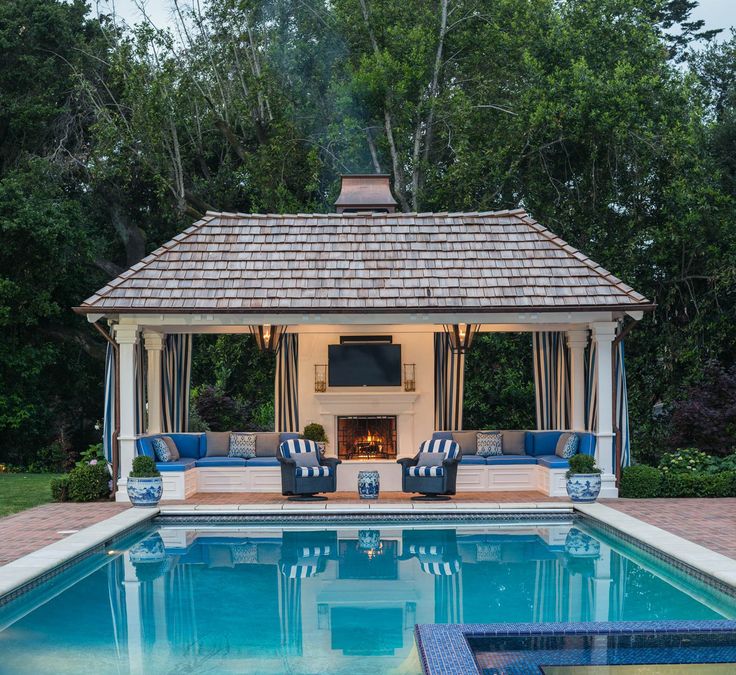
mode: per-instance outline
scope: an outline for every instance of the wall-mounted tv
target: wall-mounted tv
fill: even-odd
[[[367,343],[348,343],[328,346],[328,356],[329,370],[328,381],[330,387],[369,386],[401,386],[401,346],[397,344]]]

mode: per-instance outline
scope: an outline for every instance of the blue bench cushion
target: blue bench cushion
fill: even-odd
[[[185,471],[194,468],[196,459],[192,458],[180,458],[180,459],[168,462],[157,462],[156,465],[157,469],[161,472]]]
[[[569,468],[569,461],[556,455],[546,455],[537,458],[537,464],[550,469],[565,469]]]
[[[246,460],[246,466],[251,467],[278,467],[279,465],[278,459],[276,457],[265,456],[261,457],[257,457],[250,459]]]
[[[486,465],[531,465],[536,464],[536,458],[526,455],[501,455],[499,456],[493,456],[486,458]]]
[[[470,455],[462,455],[460,462],[461,465],[486,465],[486,458],[475,454]]]
[[[246,459],[239,457],[224,457],[212,456],[210,457],[204,457],[196,461],[196,467],[246,467]]]
[[[555,453],[557,442],[562,432],[556,431],[540,431],[530,432],[527,436],[531,436],[533,440],[532,444],[531,451],[527,450],[528,454],[531,454],[537,457],[545,455],[554,455]]]

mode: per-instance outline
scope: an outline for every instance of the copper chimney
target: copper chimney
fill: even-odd
[[[337,213],[350,213],[367,212],[392,213],[396,211],[397,202],[392,196],[390,188],[390,176],[386,174],[350,174],[341,176],[341,192],[335,203]]]

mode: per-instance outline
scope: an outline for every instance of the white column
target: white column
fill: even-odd
[[[145,331],[144,336],[145,347],[147,354],[147,376],[148,418],[147,433],[160,433],[162,429],[162,361],[163,339],[162,334]]]
[[[610,596],[612,580],[611,577],[611,551],[605,547],[601,547],[601,552],[599,557],[595,562],[595,573],[591,581],[593,585],[594,607],[593,615],[590,620],[597,622],[602,622],[611,621],[610,612]]]
[[[141,675],[145,673],[143,653],[143,636],[141,610],[141,584],[137,577],[134,566],[126,553],[124,559],[124,579],[123,583],[125,599],[127,630],[127,640],[129,671],[130,675]]]
[[[116,494],[116,501],[128,501],[126,486],[135,453],[135,362],[134,351],[138,336],[138,329],[137,325],[119,324],[114,328],[114,337],[119,346],[120,376],[118,386],[120,414],[120,429],[118,441],[120,464],[119,468],[121,477],[118,482]]]
[[[577,431],[585,431],[585,348],[588,342],[588,330],[572,330],[567,332],[567,344],[570,351],[571,410],[571,429]]]
[[[602,470],[602,484],[601,497],[618,497],[618,491],[615,485],[613,449],[613,400],[612,343],[615,336],[616,322],[601,322],[592,324],[593,336],[596,346],[598,420],[596,434],[597,438],[596,457],[598,465]]]

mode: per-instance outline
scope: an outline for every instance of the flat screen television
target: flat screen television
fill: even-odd
[[[328,345],[328,360],[329,368],[328,381],[330,387],[353,386],[401,386],[401,346],[397,344],[369,343]]]

